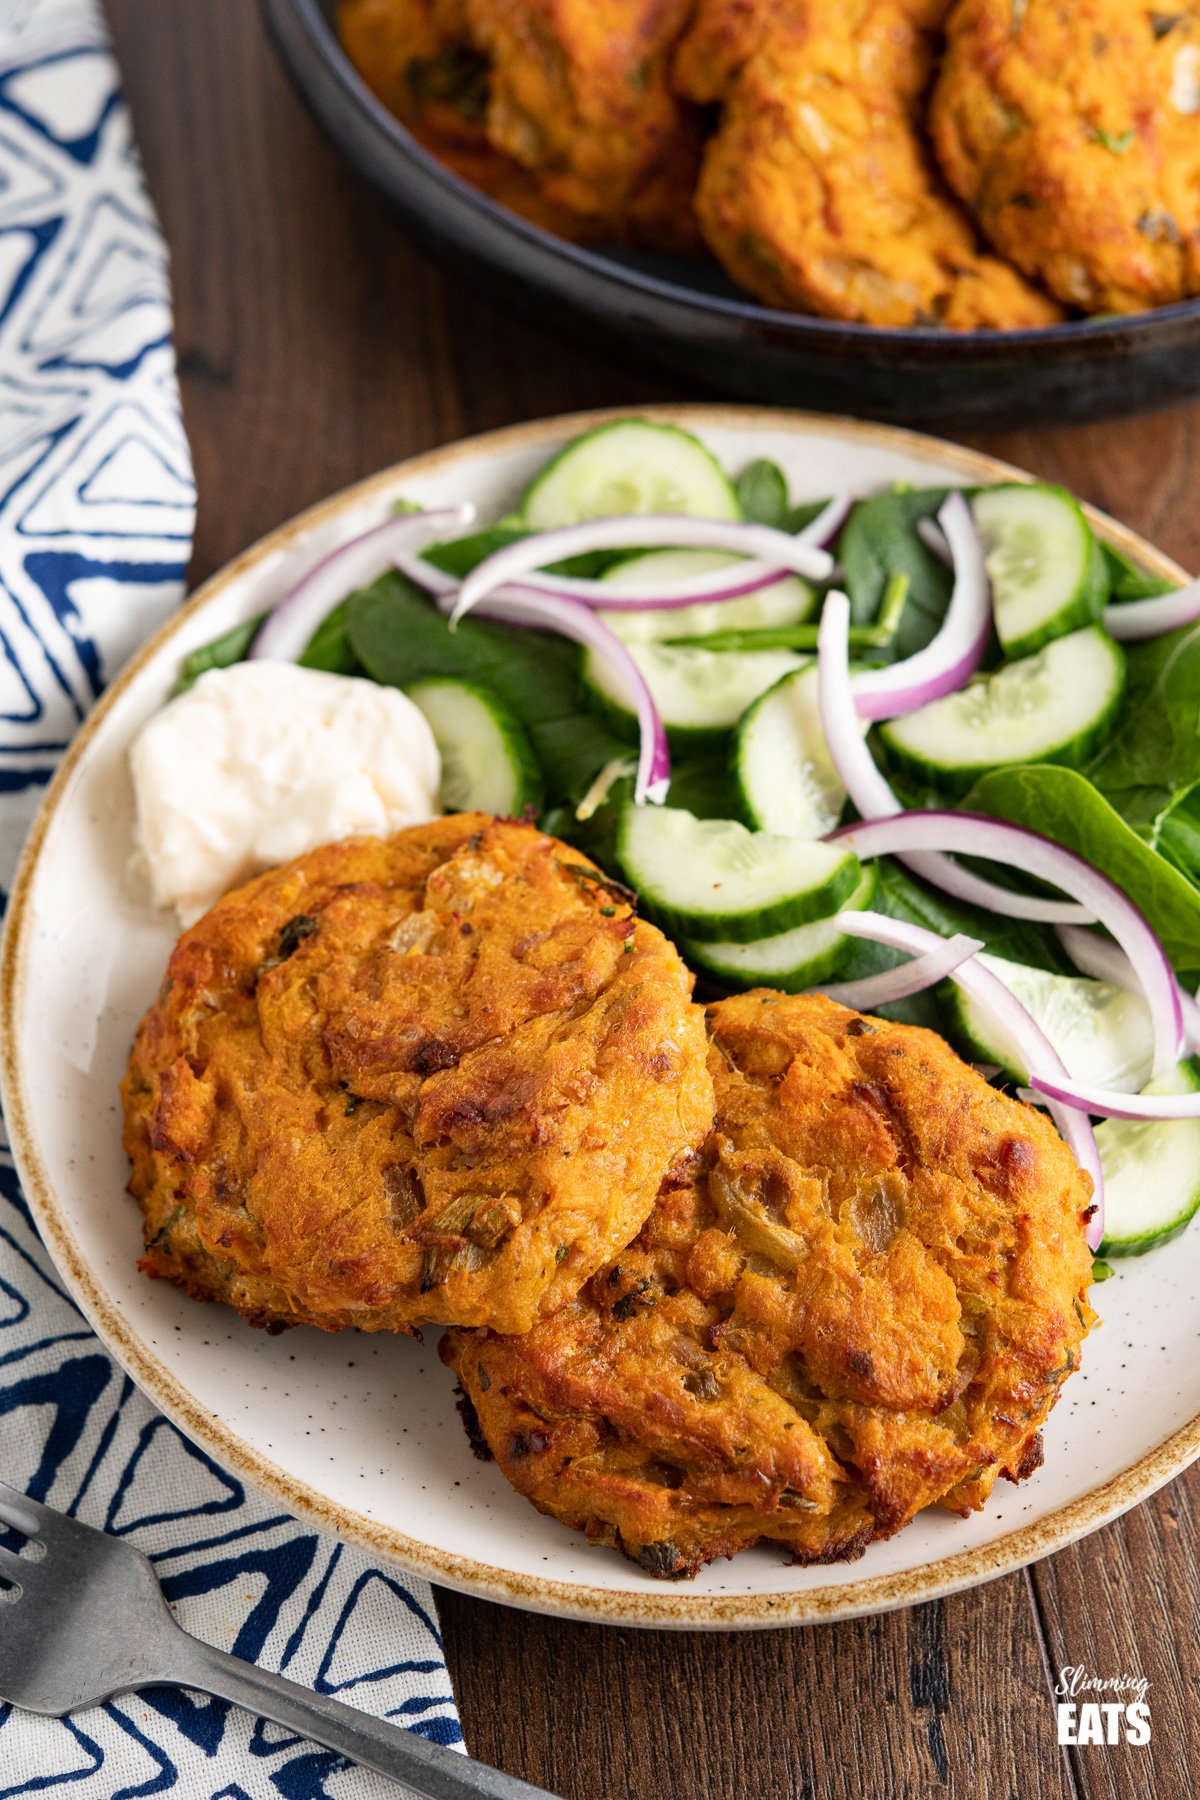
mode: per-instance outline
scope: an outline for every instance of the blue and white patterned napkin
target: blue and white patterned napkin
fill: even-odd
[[[142,178],[100,12],[93,0],[0,0],[0,885],[10,882],[20,843],[60,753],[113,670],[181,598],[194,518],[194,488],[175,381],[166,257]],[[215,1644],[449,1745],[462,1742],[429,1586],[373,1567],[360,1555],[272,1510],[182,1437],[117,1369],[67,1296],[34,1230],[2,1136],[0,1140],[0,1478],[137,1544],[153,1557],[181,1623]],[[161,1689],[122,1699],[60,1723],[0,1708],[0,1798],[58,1791],[80,1800],[167,1794],[200,1800],[384,1800],[396,1787],[224,1704]]]

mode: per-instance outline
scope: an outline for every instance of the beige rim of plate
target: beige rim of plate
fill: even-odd
[[[1200,1456],[1200,1414],[1104,1485],[986,1547],[954,1554],[919,1568],[805,1592],[773,1595],[693,1595],[675,1588],[634,1593],[531,1577],[430,1546],[329,1500],[261,1455],[254,1446],[200,1407],[113,1305],[80,1252],[58,1204],[31,1128],[24,1065],[14,1023],[21,1017],[31,888],[47,832],[108,709],[190,618],[216,597],[230,580],[371,492],[491,452],[527,450],[629,415],[695,428],[802,429],[931,458],[972,482],[1029,481],[1028,473],[993,458],[929,436],[855,420],[776,409],[712,405],[659,405],[562,416],[487,433],[405,461],[319,503],[262,539],[210,579],[123,669],[82,725],[45,796],[25,846],[12,890],[0,957],[0,1093],[18,1170],[43,1240],[86,1318],[131,1378],[182,1431],[233,1473],[296,1515],[375,1556],[449,1587],[513,1606],[584,1620],[657,1628],[755,1629],[855,1617],[939,1598],[1018,1569],[1083,1537],[1152,1495]],[[1084,510],[1105,541],[1162,577],[1183,583],[1187,573],[1131,531],[1091,507]]]

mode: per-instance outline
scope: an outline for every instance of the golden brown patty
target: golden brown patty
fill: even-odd
[[[1040,1430],[1094,1316],[1087,1300],[1092,1265],[1084,1235],[1091,1185],[1044,1117],[992,1089],[931,1032],[861,1017],[825,999],[754,991],[710,1008],[717,1123],[689,1172],[670,1177],[640,1237],[570,1303],[521,1339],[467,1331],[448,1332],[442,1344],[505,1476],[540,1509],[627,1553],[654,1574],[681,1576],[765,1538],[783,1543],[803,1562],[853,1557],[934,1501],[963,1514],[982,1505],[999,1473],[1017,1481],[1041,1462]]]
[[[175,1280],[196,1297],[224,1299],[254,1323],[406,1330],[429,1320],[521,1331],[566,1299],[639,1230],[663,1178],[708,1132],[713,1111],[702,1014],[690,1001],[691,978],[670,943],[629,909],[583,856],[531,826],[474,815],[450,817],[385,840],[360,839],[324,847],[231,893],[179,940],[158,998],[140,1025],[123,1091],[132,1190],[145,1211],[145,1272]]]
[[[693,101],[722,105],[720,123],[706,150],[695,205],[706,241],[737,281],[770,305],[889,327],[939,324],[959,330],[1031,327],[1055,321],[1059,308],[1001,260],[980,250],[970,221],[943,186],[924,138],[922,112],[944,0],[701,0],[675,60],[675,84]]]
[[[587,220],[548,199],[538,176],[492,144],[489,134],[490,75],[487,60],[471,41],[464,0],[338,0],[337,29],[347,55],[373,92],[413,133],[424,146],[461,177],[512,210],[556,234],[572,239],[587,235]]]
[[[959,0],[949,18],[947,51],[931,107],[931,126],[944,173],[998,250],[1065,302],[1089,311],[1131,311],[1200,293],[1200,5],[1144,5],[1135,0],[1022,0]]]
[[[585,237],[631,241],[662,250],[697,251],[702,248],[691,204],[701,153],[700,113],[673,94],[669,82],[670,59],[692,8],[692,0],[464,0],[472,43],[487,59],[491,77],[487,125],[490,142],[536,176],[546,200],[577,218]]]
[[[701,150],[701,114],[670,91],[669,62],[693,0],[339,0],[338,31],[350,58],[373,90],[432,151],[462,175],[519,213],[568,238],[633,242],[659,249],[697,251],[702,248],[691,205]]]

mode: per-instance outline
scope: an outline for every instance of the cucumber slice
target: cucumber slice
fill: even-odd
[[[1037,653],[972,680],[965,688],[878,728],[892,762],[912,777],[955,795],[966,793],[978,777],[996,768],[1019,763],[1054,763],[1079,768],[1109,736],[1125,687],[1125,655],[1101,627],[1092,626],[1055,640]]]
[[[721,987],[735,991],[764,985],[792,993],[802,992],[838,973],[849,938],[829,917],[787,931],[747,943],[729,942],[704,943],[694,939],[684,939],[679,946],[687,961]],[[865,910],[873,900],[877,882],[877,863],[865,864],[859,884],[840,910]]]
[[[1149,1078],[1153,1063],[1153,1038],[1148,1009],[1140,994],[1091,978],[1058,975],[983,953],[977,960],[1003,982],[1037,1022],[1076,1081],[1125,1092],[1137,1092]],[[1011,1079],[1025,1083],[1030,1073],[1015,1060],[1011,1045],[998,1032],[988,1012],[960,988],[952,985],[947,997],[961,1036],[970,1044],[979,1060],[997,1064]]]
[[[681,809],[626,805],[618,825],[617,854],[627,876],[655,917],[668,929],[703,942],[751,942],[836,913],[859,885],[862,870],[855,855],[826,844],[751,832],[733,820],[701,820]]]
[[[991,581],[995,623],[1000,642],[1010,660],[1028,655],[1048,642],[1097,620],[1107,597],[1110,581],[1103,554],[1077,500],[1063,488],[1039,484],[1011,484],[980,490],[970,504],[982,538],[988,575]]]
[[[1200,1119],[1142,1122],[1109,1119],[1096,1126],[1096,1137],[1105,1183],[1105,1233],[1098,1254],[1110,1256],[1140,1255],[1180,1234],[1200,1207]],[[1144,1091],[1150,1094],[1176,1094],[1200,1091],[1200,1061],[1189,1059],[1159,1081],[1149,1084]]]
[[[735,653],[712,652],[696,647],[649,644],[630,644],[630,653],[647,682],[672,743],[678,750],[700,750],[718,745],[757,697],[805,660],[789,649]],[[631,743],[638,741],[637,721],[611,663],[590,649],[583,659],[582,680],[585,702]]]
[[[767,587],[733,600],[644,612],[602,611],[601,617],[627,643],[701,639],[716,631],[789,627],[809,620],[817,604],[814,590],[799,577],[789,576]],[[618,593],[657,582],[675,584],[723,567],[734,567],[744,559],[719,551],[676,549],[642,553],[610,569],[602,579]]]
[[[738,519],[741,515],[735,491],[714,457],[694,435],[673,425],[631,418],[601,426],[569,442],[529,486],[519,508],[521,520],[530,530],[544,530],[596,517],[641,513],[672,513],[719,519]]]
[[[756,829],[803,838],[822,838],[837,825],[847,796],[829,753],[821,724],[818,697],[817,664],[810,663],[787,674],[749,707],[738,728],[734,754],[734,773],[746,822]]]
[[[446,811],[480,811],[502,817],[520,816],[526,807],[540,808],[543,788],[539,768],[523,726],[507,705],[494,694],[477,685],[452,678],[439,678],[418,682],[405,690],[429,722],[441,757],[442,771],[439,799]]]

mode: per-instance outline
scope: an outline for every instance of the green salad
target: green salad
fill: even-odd
[[[379,534],[381,574],[342,578],[336,553],[264,622],[255,619],[189,657],[182,684],[253,654],[290,655],[306,666],[404,688],[428,718],[443,758],[443,805],[533,818],[633,888],[711,991],[812,988],[941,1031],[969,1058],[1050,1110],[1107,1201],[1092,1241],[1105,1254],[1140,1253],[1178,1233],[1200,1206],[1200,899],[1200,597],[1155,577],[1099,538],[1073,495],[1048,484],[1009,482],[969,491],[906,488],[799,502],[772,461],[726,472],[698,439],[671,425],[629,418],[574,439],[549,462],[504,520],[463,531],[434,511],[401,510]]]

